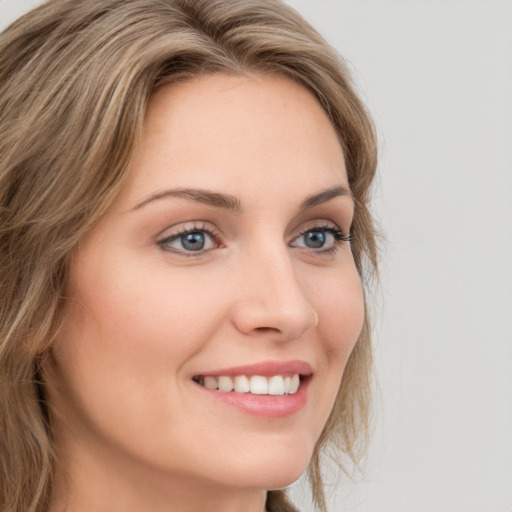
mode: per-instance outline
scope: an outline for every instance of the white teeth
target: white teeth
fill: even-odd
[[[218,389],[218,382],[216,378],[207,376],[208,377],[204,377],[204,386],[209,389],[215,390]]]
[[[209,376],[198,378],[197,382],[201,384],[205,387],[212,390],[219,390],[225,392],[229,392],[234,391],[238,393],[249,393],[257,395],[272,395],[279,396],[296,393],[300,385],[300,377],[297,373],[293,375],[285,377],[278,375],[267,378],[267,377],[256,375],[249,377],[243,375],[234,377],[226,376],[213,377]]]
[[[249,379],[245,376],[237,376],[236,378],[235,376],[235,381],[234,388],[236,392],[241,393],[246,393],[251,391],[251,387]]]
[[[275,377],[271,377],[268,381],[268,391],[270,395],[284,395],[284,380],[282,376],[273,376]]]
[[[251,394],[268,394],[268,381],[266,377],[260,376],[252,376],[250,380],[251,390]]]
[[[289,394],[294,394],[296,393],[298,389],[300,384],[300,380],[299,375],[296,374],[292,376],[290,382]]]
[[[287,394],[289,393],[290,388],[290,384],[291,378],[288,376],[284,378],[284,393]]]
[[[218,387],[220,391],[229,392],[233,390],[234,388],[234,384],[232,378],[227,376],[220,376],[218,379]]]

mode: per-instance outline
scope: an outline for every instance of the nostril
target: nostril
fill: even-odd
[[[257,327],[255,330],[255,331],[263,333],[272,332],[279,332],[279,329],[271,327]]]

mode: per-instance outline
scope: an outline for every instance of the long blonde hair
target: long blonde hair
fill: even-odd
[[[376,147],[373,125],[353,86],[344,62],[316,31],[292,9],[278,0],[51,0],[16,21],[0,37],[0,511],[5,512],[46,512],[51,494],[53,469],[52,430],[44,399],[44,383],[39,379],[46,352],[58,333],[62,318],[65,282],[70,254],[98,218],[108,209],[125,181],[128,166],[139,140],[148,99],[159,86],[206,73],[278,73],[297,81],[314,94],[331,120],[344,151],[349,181],[356,204],[352,248],[356,265],[365,285],[376,269],[377,257],[375,233],[368,206],[370,186],[376,169]],[[308,470],[314,499],[321,510],[325,508],[321,468],[322,453],[336,453],[339,461],[357,460],[358,448],[366,438],[369,413],[371,350],[368,319],[349,360],[332,414],[317,444]],[[267,502],[278,508],[285,503],[284,491],[271,491]]]

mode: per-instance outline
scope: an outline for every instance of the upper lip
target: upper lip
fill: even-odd
[[[203,376],[225,376],[256,375],[270,377],[277,375],[296,374],[307,376],[313,373],[311,365],[306,362],[297,360],[291,361],[264,361],[251,364],[215,370],[210,370],[196,374]]]

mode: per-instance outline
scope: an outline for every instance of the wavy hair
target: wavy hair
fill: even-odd
[[[369,207],[370,189],[376,167],[376,144],[373,124],[352,83],[347,67],[333,48],[291,8],[278,0],[51,0],[17,20],[0,35],[0,509],[4,512],[46,512],[51,494],[54,460],[51,423],[44,400],[44,384],[40,377],[47,352],[62,324],[65,285],[70,255],[98,219],[107,211],[126,180],[129,164],[140,139],[148,99],[159,87],[203,74],[222,73],[266,73],[283,75],[303,85],[318,99],[336,131],[344,153],[349,182],[355,202],[352,252],[365,289],[377,266],[376,236]],[[367,437],[370,395],[371,346],[368,317],[347,365],[334,407],[316,447],[308,469],[315,504],[325,510],[321,463],[325,453],[342,463],[357,459]],[[268,510],[290,510],[284,491],[268,492]]]

